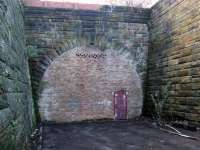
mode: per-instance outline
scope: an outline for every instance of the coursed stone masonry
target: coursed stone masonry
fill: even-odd
[[[150,95],[156,93],[156,91],[161,91],[162,87],[168,82],[171,82],[172,84],[171,90],[169,92],[168,104],[166,106],[166,116],[173,116],[174,120],[178,119],[185,120],[185,119],[196,124],[200,124],[200,98],[199,91],[200,93],[199,78],[200,73],[199,70],[199,58],[200,48],[199,50],[200,42],[200,28],[199,24],[200,16],[200,0],[166,0],[160,2],[152,8],[152,12],[150,26],[150,44],[151,46],[149,50],[148,67],[147,99],[145,104],[148,115],[152,110],[151,104],[152,100]]]
[[[33,128],[34,120],[34,116],[33,105],[30,80],[27,55],[25,44],[24,30],[23,9],[21,2],[18,0],[0,0],[0,150],[23,150],[28,140]]]

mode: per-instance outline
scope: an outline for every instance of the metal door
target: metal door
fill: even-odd
[[[119,91],[118,91],[114,93],[114,112],[115,120],[126,120],[127,118],[127,95],[125,90],[121,90]]]

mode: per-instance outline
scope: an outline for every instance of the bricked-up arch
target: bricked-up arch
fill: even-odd
[[[74,40],[68,40],[64,43],[61,45],[56,44],[53,48],[48,47],[41,53],[39,53],[39,56],[30,60],[31,70],[31,78],[32,84],[33,96],[35,100],[36,110],[37,116],[38,114],[38,119],[40,119],[39,108],[38,104],[39,96],[45,86],[46,82],[43,82],[42,79],[46,71],[56,59],[60,57],[65,53],[69,51],[73,51],[75,48],[80,47],[85,44],[85,46],[82,47],[88,47],[87,45],[92,46],[96,48],[101,50],[102,52],[107,51],[111,51],[109,50],[113,49],[123,56],[123,55],[126,56],[129,61],[129,63],[134,64],[134,71],[136,71],[137,76],[136,80],[141,80],[138,85],[137,87],[140,90],[142,89],[138,87],[139,86],[141,86],[143,81],[144,81],[142,77],[145,72],[142,68],[145,68],[146,64],[145,62],[146,53],[147,49],[143,49],[146,51],[142,51],[139,49],[141,54],[136,57],[133,56],[136,55],[137,51],[138,48],[131,53],[131,52],[121,45],[115,45],[107,44],[110,42],[107,42],[105,37],[100,35],[101,36],[96,36],[96,38],[95,43],[92,42],[90,38],[81,38]],[[135,111],[134,113],[129,113],[129,117],[133,116],[137,116],[141,114],[142,104],[143,100],[141,95],[139,94],[136,98],[140,97],[139,102],[136,109],[132,109],[132,112]],[[87,55],[77,52],[76,56],[82,58],[88,57],[91,58],[97,58],[97,59],[106,57],[107,56],[103,53],[102,53],[98,55],[92,55],[88,53]],[[134,28],[136,28],[141,25],[135,24],[134,23]],[[110,118],[114,118],[111,114],[114,112],[110,113]],[[130,24],[129,27],[130,29]],[[145,26],[144,27],[146,30]]]
[[[65,122],[86,120],[108,118],[112,119],[114,116],[113,93],[122,89],[128,91],[128,118],[139,116],[142,110],[143,100],[142,83],[134,64],[130,58],[128,53],[121,54],[119,51],[109,49],[104,51],[92,46],[85,46],[81,47],[78,47],[69,51],[65,52],[60,56],[55,59],[47,69],[44,74],[42,81],[45,85],[40,93],[39,104],[39,109],[42,121],[46,121]]]

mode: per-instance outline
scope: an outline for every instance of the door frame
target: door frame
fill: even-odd
[[[125,110],[124,108],[126,116],[126,121],[128,118],[128,92],[127,91],[122,89],[123,90],[120,90],[113,92],[113,98],[114,112],[114,120],[119,121],[119,119],[117,119],[116,112],[116,94],[119,92],[123,92],[125,97],[125,102],[126,106],[125,104]]]

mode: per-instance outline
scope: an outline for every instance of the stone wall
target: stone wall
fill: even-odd
[[[200,33],[199,19],[200,19],[200,0],[164,0],[155,5],[152,9],[152,18],[150,24],[150,40],[151,46],[149,51],[148,66],[148,78],[147,89],[148,91],[146,97],[146,112],[151,113],[152,105],[151,94],[155,94],[157,91],[161,91],[161,97],[164,97],[161,89],[165,86],[167,82],[171,82],[171,88],[169,92],[169,96],[168,101],[166,107],[166,115],[175,119],[188,120],[196,123],[200,123],[200,88],[199,84],[200,68],[199,61],[200,51],[199,47]]]
[[[112,8],[104,5],[99,11],[89,10],[63,9],[59,9],[35,7],[25,7],[25,23],[27,40],[27,44],[33,51],[37,51],[38,55],[31,60],[32,72],[32,82],[35,101],[39,99],[39,93],[42,93],[43,88],[37,88],[41,86],[41,81],[47,69],[56,58],[69,50],[79,47],[89,47],[91,46],[96,48],[103,52],[104,51],[113,50],[118,52],[123,56],[127,56],[126,59],[134,66],[140,81],[140,87],[142,87],[146,70],[146,63],[148,47],[148,36],[149,38],[147,23],[149,19],[150,11],[149,9],[130,8],[122,7],[116,7]],[[101,118],[110,118],[111,115],[98,117]],[[137,98],[142,100],[143,100],[139,97]],[[136,112],[138,110],[132,110]],[[111,91],[110,95],[112,95]]]
[[[23,10],[21,3],[17,0],[0,0],[0,150],[12,150],[17,149],[22,150],[24,147],[33,126],[34,118],[33,112],[32,97],[30,83],[27,56],[25,45],[24,29]]]

